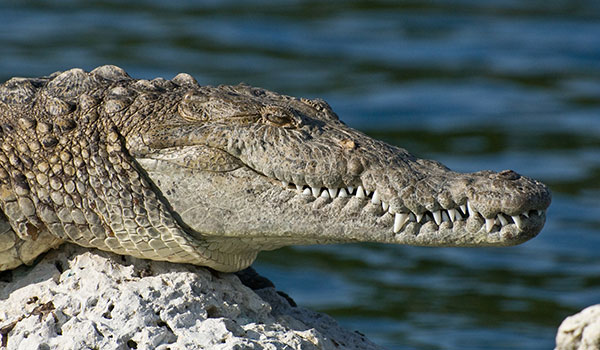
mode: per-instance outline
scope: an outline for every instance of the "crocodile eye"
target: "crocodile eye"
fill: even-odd
[[[277,125],[282,126],[291,122],[290,118],[288,116],[282,115],[281,115],[268,114],[262,117],[268,122]]]
[[[300,119],[293,114],[293,112],[285,108],[277,106],[266,106],[261,108],[260,112],[263,122],[270,125],[275,126],[286,128],[297,128],[300,124]]]

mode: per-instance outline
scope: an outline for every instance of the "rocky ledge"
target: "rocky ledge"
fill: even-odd
[[[67,245],[47,254],[32,267],[23,267],[0,274],[0,348],[13,349],[227,349],[380,349],[361,334],[342,329],[331,317],[296,306],[290,298],[275,290],[270,282],[250,272],[240,275],[246,286],[237,275],[221,273],[197,266],[143,260]]]
[[[596,350],[600,349],[600,303],[586,308],[580,312],[572,316],[567,317],[561,324],[556,335],[556,346],[555,350]]]

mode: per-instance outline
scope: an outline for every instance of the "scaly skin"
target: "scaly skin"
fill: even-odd
[[[223,271],[237,271],[250,265],[260,250],[268,250],[287,245],[368,241],[433,246],[500,246],[517,244],[535,236],[542,228],[551,193],[543,184],[511,171],[496,173],[488,171],[466,174],[453,172],[438,162],[416,158],[404,150],[373,139],[344,125],[324,101],[293,98],[246,85],[202,87],[186,73],[172,79],[134,80],[118,67],[102,66],[89,73],[75,69],[42,78],[14,78],[0,86],[0,231],[0,270],[11,269],[23,263],[30,263],[42,252],[66,242],[144,258],[202,265]]]

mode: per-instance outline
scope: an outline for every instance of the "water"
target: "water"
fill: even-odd
[[[0,78],[44,75],[76,66],[88,69],[109,63],[124,67],[134,78],[171,77],[182,70],[193,75],[203,84],[224,84],[244,82],[297,96],[326,98],[346,123],[406,149],[421,157],[436,159],[459,171],[512,169],[548,183],[554,195],[545,230],[535,239],[518,247],[487,249],[445,249],[367,244],[335,246],[293,247],[260,254],[256,268],[293,296],[300,305],[329,313],[350,329],[360,330],[374,341],[391,349],[552,349],[556,328],[564,317],[600,300],[600,51],[600,3],[596,1],[448,1],[258,1],[93,1],[83,2],[63,0],[51,3],[40,1],[8,1],[0,4]]]

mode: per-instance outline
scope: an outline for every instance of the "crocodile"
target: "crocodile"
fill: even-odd
[[[231,273],[250,266],[260,251],[276,249],[287,245],[362,242],[396,243],[423,246],[506,246],[519,244],[537,235],[543,227],[552,194],[544,184],[510,170],[457,173],[436,161],[417,158],[404,149],[374,139],[345,125],[323,99],[296,98],[243,84],[232,86],[200,86],[192,76],[181,72],[172,79],[135,80],[119,67],[106,65],[88,72],[77,68],[38,78],[13,78],[0,85],[0,270],[12,269],[22,264],[32,264],[39,255],[66,242],[141,258],[200,265]]]

